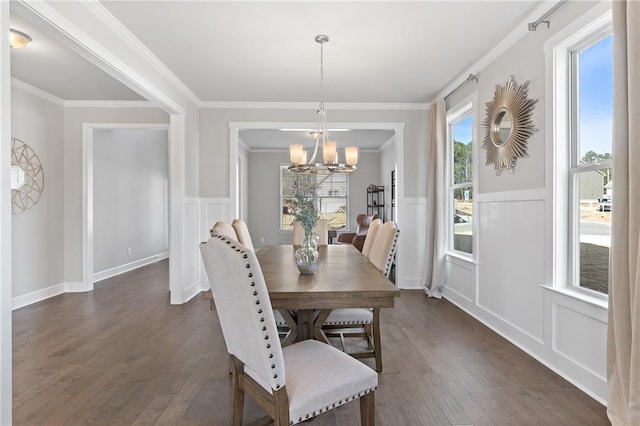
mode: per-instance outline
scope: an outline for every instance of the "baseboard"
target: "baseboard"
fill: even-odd
[[[52,297],[56,296],[65,292],[65,283],[60,283],[22,295],[12,298],[12,311],[41,301]]]
[[[71,293],[88,292],[89,290],[83,282],[65,282],[64,285],[64,292],[67,293]]]
[[[141,259],[122,265],[98,272],[93,274],[93,279],[94,283],[136,269],[169,257],[168,252],[165,252],[142,259]]]
[[[202,286],[200,282],[196,281],[183,290],[182,296],[183,303],[186,303],[201,292],[201,288]]]
[[[425,287],[421,278],[404,278],[398,283],[398,287],[401,289],[422,289]]]

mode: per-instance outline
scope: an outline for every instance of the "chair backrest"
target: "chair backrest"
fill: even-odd
[[[395,222],[389,221],[384,223],[377,233],[374,244],[369,257],[370,262],[374,264],[387,278],[390,272],[397,247],[397,243],[399,231]]]
[[[247,248],[252,251],[255,251],[250,234],[248,228],[246,224],[243,220],[239,219],[233,219],[232,226],[235,231],[236,236],[238,241]]]
[[[210,236],[219,235],[225,236],[236,240],[237,238],[236,233],[233,227],[227,223],[223,221],[217,221],[214,225],[210,230]]]
[[[377,214],[370,215],[364,214],[359,214],[356,218],[357,227],[356,230],[356,235],[360,236],[361,235],[367,235],[369,227],[373,221],[378,218]]]
[[[292,244],[295,245],[302,245],[304,238],[304,230],[302,226],[299,222],[295,221],[292,224],[293,231],[292,234]]]
[[[314,228],[314,232],[320,236],[319,244],[322,245],[328,245],[328,220],[326,219],[318,219],[315,227]]]
[[[328,219],[318,219],[316,225],[313,229],[313,232],[319,235],[320,239],[319,244],[322,245],[328,245]],[[293,228],[292,243],[295,245],[302,245],[304,238],[304,230],[302,226],[299,222],[295,221],[293,223]]]
[[[379,230],[383,224],[382,219],[374,219],[370,225],[365,239],[363,247],[362,252],[365,257],[369,258],[371,254],[371,251],[375,243],[375,239]]]
[[[254,253],[235,240],[218,234],[199,246],[205,268],[212,287],[213,295],[228,353],[234,355],[251,370],[253,378],[266,390],[271,393],[285,385],[285,374],[282,350],[266,284],[258,261]]]

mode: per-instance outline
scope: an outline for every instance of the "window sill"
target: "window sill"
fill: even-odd
[[[472,255],[465,254],[460,252],[452,251],[446,251],[445,253],[445,257],[453,259],[471,264],[475,265],[476,263]]]
[[[608,296],[600,297],[595,295],[591,295],[580,291],[568,288],[558,288],[550,286],[551,285],[541,284],[542,288],[565,296],[588,304],[593,306],[604,310],[608,310]]]

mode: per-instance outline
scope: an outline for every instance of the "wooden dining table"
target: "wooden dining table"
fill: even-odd
[[[294,254],[297,247],[290,245],[266,246],[257,251],[256,255],[260,263],[270,297],[272,307],[281,311],[290,330],[283,344],[311,338],[328,341],[322,330],[322,326],[333,308],[389,308],[394,306],[394,298],[399,296],[400,292],[368,259],[353,246],[346,245],[324,245],[319,247],[319,257],[318,268],[314,274],[301,274],[297,268]]]

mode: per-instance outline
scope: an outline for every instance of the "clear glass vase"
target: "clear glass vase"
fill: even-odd
[[[297,266],[301,274],[312,274],[316,271],[318,263],[318,246],[312,235],[305,235],[302,246],[296,250],[295,255]]]

